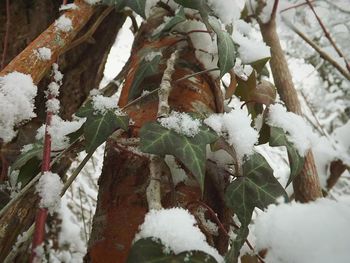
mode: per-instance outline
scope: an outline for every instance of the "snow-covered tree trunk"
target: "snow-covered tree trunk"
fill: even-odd
[[[127,257],[133,240],[149,209],[147,201],[147,188],[150,182],[149,166],[150,158],[135,148],[111,139],[107,142],[103,169],[99,182],[99,190],[97,207],[85,262],[126,262]],[[130,106],[125,106],[132,100],[142,94],[134,94],[133,84],[140,78],[137,72],[137,68],[142,59],[142,54],[159,54],[168,60],[177,49],[178,57],[175,62],[175,68],[171,76],[171,90],[169,98],[170,109],[183,112],[208,113],[222,111],[222,95],[217,82],[215,82],[208,72],[180,80],[184,77],[205,69],[196,58],[194,50],[186,36],[179,35],[169,36],[150,42],[148,41],[154,30],[163,20],[163,16],[168,15],[168,11],[159,8],[141,27],[135,38],[124,85],[121,94],[119,102],[120,108],[125,107],[128,114],[134,122],[129,131],[130,141],[138,138],[140,129],[146,122],[156,120],[159,102],[157,93],[146,97]],[[198,183],[194,181],[192,187],[181,183],[174,187],[163,170],[161,181],[161,205],[165,208],[177,206],[187,208],[195,202],[201,200],[201,191]],[[217,192],[224,192],[225,181],[218,190],[220,184],[214,181],[211,176],[207,176],[204,199],[215,211],[224,224],[230,220],[225,207],[223,198]],[[151,87],[160,87],[165,66],[161,66],[160,71],[148,78],[143,79],[139,86],[142,87],[138,92]],[[221,253],[226,253],[228,245],[228,238],[219,230],[219,236],[215,237],[207,233],[212,245],[217,247]],[[218,174],[213,174],[214,179]]]
[[[284,101],[288,110],[302,116],[301,108],[296,89],[295,89],[290,71],[283,51],[280,42],[277,32],[275,16],[272,16],[270,21],[267,23],[260,22],[261,33],[266,44],[271,47],[271,57],[270,64],[273,77],[278,92],[281,97],[282,101]],[[319,181],[313,155],[311,150],[305,155],[305,162],[301,172],[293,181],[293,186],[295,198],[297,201],[304,202],[312,201],[322,196],[322,192]]]

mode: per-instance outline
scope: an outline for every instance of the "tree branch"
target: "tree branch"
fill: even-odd
[[[59,31],[56,28],[55,23],[51,24],[50,27],[41,34],[31,43],[17,56],[0,72],[0,77],[15,71],[31,75],[34,83],[37,84],[45,75],[50,68],[52,64],[62,52],[72,41],[83,26],[88,22],[95,10],[92,6],[86,3],[82,0],[77,0],[73,3],[79,8],[67,11],[63,14],[72,21],[72,29],[67,32]],[[40,60],[34,53],[34,51],[44,46],[51,49],[51,60]]]
[[[146,191],[147,199],[149,210],[155,209],[158,210],[162,208],[161,201],[161,195],[160,193],[161,189],[160,183],[162,171],[162,161],[160,157],[155,155],[151,155],[149,167],[150,173],[150,179],[149,184]]]
[[[326,37],[334,48],[338,54],[338,55],[344,59],[346,66],[346,67],[350,73],[350,65],[346,58],[344,54],[336,44],[329,32],[326,28],[324,24],[321,19],[316,12],[310,0],[306,0],[307,3],[314,14]]]
[[[320,47],[309,38],[294,25],[286,17],[282,16],[282,18],[285,22],[288,27],[290,28],[308,44],[325,60],[328,62],[342,74],[346,79],[350,80],[350,73],[345,69],[336,61],[330,56],[325,52],[323,51],[321,47]]]
[[[167,65],[163,75],[158,93],[159,98],[159,102],[158,109],[157,117],[164,117],[168,115],[170,110],[170,107],[168,101],[169,96],[171,91],[171,87],[172,75],[174,73],[175,69],[175,62],[178,56],[178,52],[176,51],[171,54],[171,55],[167,62]]]
[[[271,57],[270,64],[273,77],[278,92],[281,98],[285,103],[288,110],[300,115],[302,115],[300,103],[292,79],[284,53],[281,46],[277,32],[275,19],[271,19],[268,23],[263,23],[259,21],[262,36],[267,45],[271,47]],[[322,193],[313,156],[310,150],[305,157],[305,162],[301,172],[293,181],[295,197],[297,201],[308,202],[316,199],[322,197]]]

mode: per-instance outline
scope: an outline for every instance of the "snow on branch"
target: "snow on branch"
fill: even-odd
[[[18,71],[22,73],[31,75],[34,84],[37,84],[45,75],[50,68],[52,64],[67,46],[70,44],[77,34],[89,20],[94,12],[94,8],[90,5],[81,0],[77,0],[73,3],[78,7],[75,9],[71,9],[67,11],[56,21],[32,42],[0,72],[0,76],[4,76],[12,72]],[[51,50],[51,54],[50,59],[39,59],[36,51],[44,47]],[[64,22],[62,25],[62,18]]]

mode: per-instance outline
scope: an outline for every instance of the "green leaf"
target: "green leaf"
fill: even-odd
[[[40,166],[42,161],[37,158],[32,158],[24,165],[20,168],[18,177],[17,182],[20,183],[22,188],[30,182],[40,171]]]
[[[226,262],[236,263],[238,262],[238,258],[240,254],[240,250],[244,244],[248,236],[249,232],[249,228],[247,227],[242,227],[237,230],[234,230],[235,234],[236,232],[236,237],[231,244],[231,247],[226,256],[225,259]]]
[[[94,109],[92,100],[91,99],[81,106],[75,114],[78,117],[82,118],[87,117],[91,115],[92,115],[95,110]]]
[[[273,175],[273,171],[263,156],[258,153],[254,153],[250,158],[250,159],[243,164],[243,177],[237,177],[228,187],[225,194],[226,202],[228,206],[233,208],[239,219],[243,227],[248,226],[250,222],[253,211],[255,207],[262,209],[266,208],[270,204],[275,202],[278,197],[284,196],[287,201],[288,197],[284,189]]]
[[[144,238],[146,239],[141,239],[134,243],[130,251],[128,258],[126,262],[129,263],[181,263],[185,262],[202,263],[204,262],[209,263],[215,263],[217,262],[212,256],[201,251],[187,251],[180,253],[176,255],[172,252],[166,253],[163,251],[168,251],[168,249],[158,241],[158,242],[153,239],[155,238]]]
[[[257,72],[258,73],[260,74],[262,71],[267,62],[269,61],[270,57],[265,57],[267,58],[263,58],[259,60],[249,63],[248,64],[252,66]]]
[[[186,19],[185,13],[183,7],[181,7],[177,13],[176,13],[174,17],[169,20],[171,21],[168,21],[160,32],[153,36],[153,38],[158,38],[162,35],[169,33],[174,26],[181,22],[185,21]]]
[[[237,79],[238,84],[236,90],[236,95],[240,97],[242,101],[251,102],[255,102],[261,104],[269,105],[273,103],[275,101],[276,97],[276,90],[275,86],[271,83],[265,80],[262,80],[258,85],[256,81],[256,76],[254,72],[249,76],[248,81],[244,81],[238,78],[238,81]]]
[[[288,158],[289,160],[291,173],[286,186],[287,187],[301,171],[303,167],[304,163],[304,157],[300,156],[298,152],[291,142],[289,142],[283,129],[276,127],[272,127],[270,128],[271,132],[269,144],[271,146],[286,146],[288,154]]]
[[[39,158],[42,156],[43,152],[43,144],[39,142],[35,142],[37,143],[32,144],[32,148],[29,150],[25,152],[21,153],[11,166],[11,171],[18,170],[23,166],[30,160],[34,158]]]
[[[141,95],[142,91],[140,88],[140,85],[145,78],[155,74],[158,72],[158,68],[160,63],[161,57],[160,55],[156,55],[151,61],[148,61],[142,60],[140,64],[135,73],[135,77],[133,81],[131,88],[130,86],[130,91],[128,96],[128,100],[131,101],[135,99]]]
[[[218,51],[219,60],[218,61],[218,66],[220,70],[220,77],[221,77],[232,69],[235,63],[235,59],[234,56],[235,52],[235,48],[233,40],[231,36],[226,32],[221,29],[221,25],[217,19],[213,17],[209,17],[209,22],[213,29],[217,35]]]
[[[129,7],[138,14],[144,18],[145,18],[145,6],[146,0],[102,0],[102,4],[109,5],[113,5],[119,10],[127,6],[128,7]]]
[[[192,173],[197,179],[202,190],[204,189],[205,169],[206,155],[206,145],[211,143],[219,138],[211,129],[206,126],[201,126],[198,134],[193,137],[188,137],[184,135],[176,133],[177,132],[165,128],[156,122],[148,122],[140,129],[140,148],[143,152],[161,155],[173,155],[179,159]]]
[[[146,18],[145,12],[145,8],[146,0],[126,0],[126,6],[130,7],[131,9],[144,18]]]
[[[114,111],[110,110],[107,110],[103,113],[99,113],[95,115],[90,115],[87,120],[84,126],[84,134],[86,141],[85,149],[89,153],[93,151],[100,145],[107,140],[108,137],[116,130],[121,128],[127,131],[128,127],[129,118],[126,116],[120,116],[116,115]]]

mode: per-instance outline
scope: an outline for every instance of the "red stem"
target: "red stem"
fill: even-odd
[[[36,215],[35,224],[34,236],[32,242],[32,251],[30,261],[32,263],[36,256],[35,249],[43,243],[45,238],[45,225],[48,213],[47,208],[39,208]],[[52,116],[52,112],[47,112],[46,120],[45,135],[44,141],[43,160],[41,170],[42,173],[50,171],[51,149],[51,136],[49,133],[48,128],[51,124]],[[52,98],[50,95],[48,99]]]
[[[6,0],[6,18],[7,16],[6,23],[6,30],[4,40],[4,44],[2,58],[1,63],[0,67],[1,66],[0,70],[4,68],[7,51],[8,41],[9,32],[10,22],[10,4],[9,0]]]

